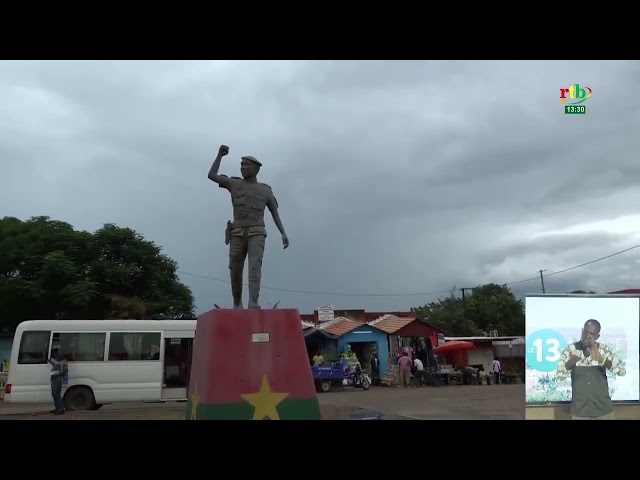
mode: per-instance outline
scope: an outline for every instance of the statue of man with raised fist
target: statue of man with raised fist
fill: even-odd
[[[249,267],[248,271],[249,295],[248,308],[260,309],[258,302],[260,290],[262,262],[267,234],[264,219],[264,209],[268,208],[278,229],[282,236],[282,242],[285,249],[290,245],[278,212],[278,204],[270,186],[257,182],[257,175],[262,165],[254,156],[242,156],[240,169],[242,177],[229,177],[218,174],[222,158],[229,153],[229,147],[221,145],[208,175],[208,178],[230,192],[233,208],[233,221],[228,222],[224,240],[229,246],[230,257],[229,261],[230,277],[234,308],[242,308],[242,280],[245,258],[248,257]]]

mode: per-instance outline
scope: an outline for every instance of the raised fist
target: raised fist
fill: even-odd
[[[219,148],[219,152],[218,152],[221,157],[224,156],[226,156],[229,152],[229,147],[225,145],[221,145]]]

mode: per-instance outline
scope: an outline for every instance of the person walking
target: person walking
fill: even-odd
[[[492,370],[494,375],[495,383],[500,385],[501,381],[501,365],[499,360],[495,359],[494,358],[492,365]]]

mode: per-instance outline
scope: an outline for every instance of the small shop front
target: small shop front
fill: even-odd
[[[342,354],[352,358],[355,357],[365,371],[369,371],[371,363],[372,355],[377,354],[379,361],[380,376],[383,377],[386,373],[388,366],[388,355],[387,334],[379,329],[368,324],[358,323],[359,324],[338,338],[338,351]]]
[[[388,352],[387,337],[386,333],[365,323],[342,317],[339,317],[331,321],[318,325],[313,328],[303,328],[308,355],[311,363],[316,355],[320,357],[323,365],[331,365],[338,361],[342,362],[345,367],[345,373],[350,373],[358,364],[365,371],[370,372],[372,355],[377,354],[380,361],[377,376],[386,371]],[[376,384],[375,378],[371,378]]]
[[[414,358],[420,359],[426,369],[436,365],[436,361],[431,349],[437,345],[439,336],[443,336],[443,332],[436,327],[414,317],[399,317],[392,315],[385,315],[369,323],[369,325],[374,326],[388,334],[389,355],[387,360],[390,367],[384,382],[392,385],[398,383],[399,379],[396,363],[401,353],[406,352]]]
[[[318,328],[310,328],[305,330],[304,331],[305,343],[310,363],[313,364],[313,358],[316,356],[321,356],[325,364],[329,364],[339,359],[336,337]]]
[[[421,320],[414,318],[404,318],[387,315],[371,322],[370,325],[375,326],[386,332],[389,338],[389,350],[391,355],[397,359],[398,355],[403,351],[409,353],[412,357],[416,357],[418,352],[430,351],[434,347],[438,345],[438,337],[442,335],[441,331],[435,327]]]

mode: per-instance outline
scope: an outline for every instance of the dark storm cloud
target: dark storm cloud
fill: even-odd
[[[488,247],[484,253],[480,248],[480,253],[477,255],[478,263],[485,262],[489,264],[502,262],[510,258],[520,258],[523,256],[533,254],[542,254],[552,256],[566,255],[577,249],[581,250],[588,248],[596,251],[601,252],[602,245],[611,245],[620,240],[618,235],[605,232],[597,232],[590,234],[580,233],[558,234],[551,234],[533,238],[524,239],[516,244],[506,245],[501,245],[496,248]]]
[[[286,252],[270,219],[263,276],[266,287],[324,292],[316,295],[263,290],[263,305],[276,302],[308,311],[323,303],[374,310],[402,309],[432,300],[433,296],[378,297],[336,296],[330,293],[395,293],[432,292],[489,281],[500,283],[532,277],[538,269],[559,270],[638,243],[638,235],[616,219],[635,214],[640,169],[635,158],[640,122],[640,103],[628,94],[640,79],[638,62],[96,62],[0,62],[0,201],[4,214],[22,217],[45,214],[68,221],[79,228],[95,229],[106,221],[131,226],[164,247],[185,272],[225,279],[229,276],[222,229],[231,212],[228,195],[205,178],[219,144],[229,144],[232,153],[223,162],[222,173],[238,175],[240,155],[253,154],[265,164],[260,178],[274,188],[292,245]],[[634,262],[635,251],[585,268],[549,278],[549,288],[609,290],[640,285],[640,278],[625,266]],[[183,276],[196,295],[199,312],[230,300],[228,283]],[[558,92],[576,82],[594,89],[585,115],[563,115]],[[563,230],[592,223],[580,232]],[[526,292],[529,283],[513,287]]]

